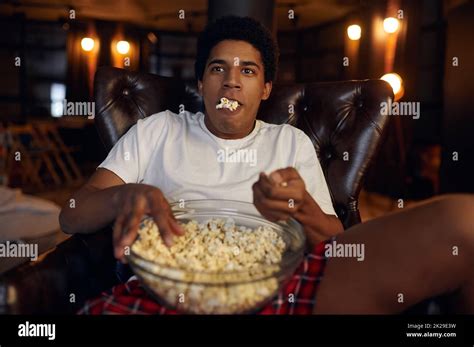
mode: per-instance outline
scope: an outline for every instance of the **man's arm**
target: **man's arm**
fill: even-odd
[[[113,172],[99,167],[86,184],[79,189],[63,207],[60,214],[59,219],[62,230],[68,234],[81,233],[92,233],[104,227],[110,223],[115,219],[117,213],[115,205],[113,202],[114,195],[122,188],[125,182]]]
[[[145,214],[150,215],[157,225],[164,242],[169,247],[172,243],[173,235],[183,235],[184,232],[175,220],[170,207],[166,199],[158,188],[144,184],[127,184],[111,171],[104,169],[98,169],[90,179],[72,198],[63,208],[60,215],[61,228],[68,233],[91,233],[99,230],[115,220],[113,233],[114,253],[117,258],[124,260],[124,254],[125,248],[131,245],[137,236],[139,224]]]
[[[300,209],[294,214],[294,218],[300,222],[303,226],[306,234],[311,245],[314,245],[331,237],[343,232],[344,228],[341,222],[337,216],[324,213],[320,207],[308,192],[305,190],[305,195],[304,202]]]

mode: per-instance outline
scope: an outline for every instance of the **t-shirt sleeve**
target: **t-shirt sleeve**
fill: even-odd
[[[118,176],[126,183],[139,183],[142,170],[140,166],[142,161],[140,157],[144,153],[140,153],[139,135],[140,119],[136,124],[129,129],[127,133],[123,135],[113,147],[105,159],[98,167],[107,169],[113,172]]]
[[[296,168],[306,185],[306,189],[316,202],[324,213],[337,216],[333,206],[327,183],[321,166],[313,145],[307,135],[303,132],[299,132],[298,139],[298,149],[296,159]]]

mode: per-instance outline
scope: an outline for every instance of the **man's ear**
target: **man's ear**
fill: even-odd
[[[265,82],[264,87],[262,98],[262,100],[267,100],[269,98],[272,88],[272,83],[271,81],[269,82]]]
[[[198,92],[201,97],[202,95],[202,91],[203,85],[202,81],[198,80]]]

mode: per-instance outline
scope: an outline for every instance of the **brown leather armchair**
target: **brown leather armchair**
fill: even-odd
[[[261,105],[258,118],[271,123],[288,123],[302,129],[312,140],[328,183],[335,209],[345,228],[360,222],[358,207],[358,197],[363,179],[369,165],[376,154],[389,118],[380,114],[380,104],[393,98],[392,90],[386,82],[379,80],[365,80],[322,83],[275,85],[270,98]],[[10,286],[10,292],[15,294],[10,303],[0,303],[0,307],[6,312],[37,313],[50,312],[73,312],[81,306],[85,299],[92,297],[116,283],[115,262],[112,255],[110,228],[91,235],[75,235],[61,244],[40,262],[27,264],[9,272],[0,279],[0,285]],[[139,119],[166,109],[178,113],[182,108],[194,112],[203,110],[203,103],[195,87],[176,79],[108,67],[97,70],[95,81],[96,123],[101,138],[107,150]]]

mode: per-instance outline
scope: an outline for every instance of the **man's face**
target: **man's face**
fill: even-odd
[[[229,139],[236,139],[244,137],[252,131],[261,100],[266,100],[270,95],[272,83],[264,81],[264,68],[260,52],[250,44],[244,41],[230,40],[224,40],[213,47],[208,58],[202,80],[198,82],[199,93],[203,96],[206,112],[205,122],[209,130],[218,137]],[[234,111],[224,108],[216,109],[216,105],[220,103],[222,97],[238,101],[240,106]]]

